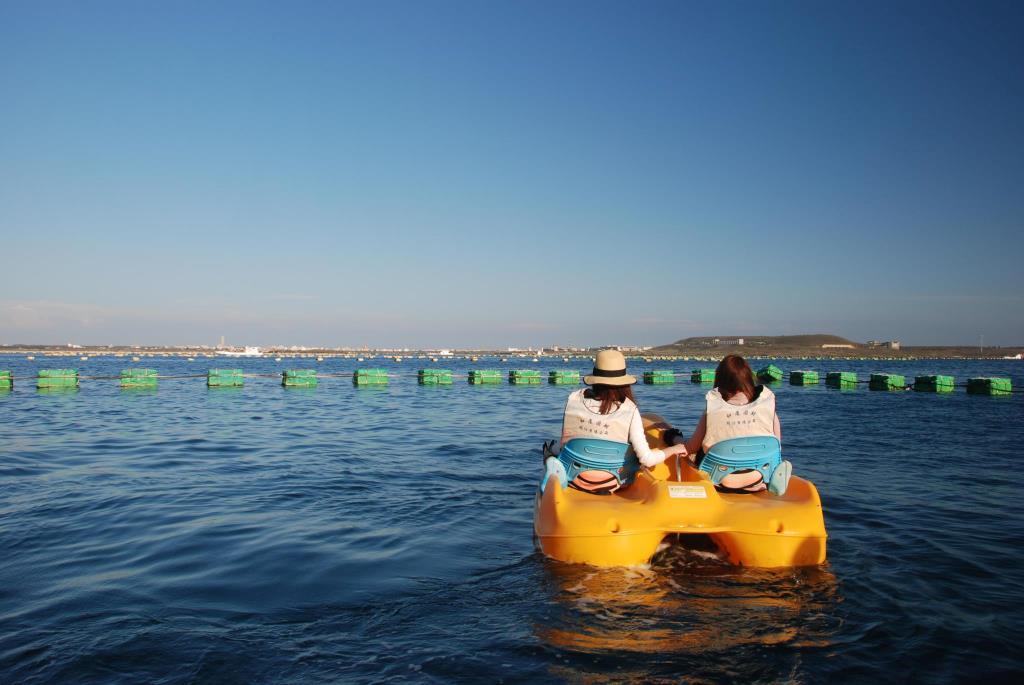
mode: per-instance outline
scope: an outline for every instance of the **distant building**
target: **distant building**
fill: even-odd
[[[852,344],[822,344],[822,349],[854,349],[855,346]]]
[[[901,350],[901,344],[899,340],[883,341],[872,340],[867,342],[868,347],[871,348],[881,347],[896,350]]]

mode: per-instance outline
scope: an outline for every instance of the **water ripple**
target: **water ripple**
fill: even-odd
[[[155,393],[121,392],[113,381],[85,381],[77,393],[38,393],[22,384],[0,399],[5,437],[0,484],[0,677],[17,683],[208,682],[763,682],[1004,680],[1021,670],[1024,523],[1014,476],[1022,442],[1022,397],[992,398],[777,387],[787,455],[820,488],[830,537],[829,563],[817,569],[760,570],[731,567],[706,537],[672,539],[647,568],[602,570],[553,562],[538,554],[532,543],[532,506],[542,438],[557,437],[565,387],[483,387],[419,388],[410,373],[383,389],[355,389],[347,379],[325,377],[315,391],[285,391],[271,378],[253,378],[241,389],[208,390],[200,379],[166,380]],[[639,403],[688,429],[702,409],[702,388],[680,384],[637,387]],[[907,362],[890,369],[907,374],[948,371],[958,375],[1011,375],[1020,387],[1020,366]],[[114,376],[124,360],[90,360],[83,372]],[[161,374],[195,373],[195,364],[156,359]],[[247,370],[266,374],[281,367],[269,360],[244,361]],[[842,366],[868,374],[869,364],[814,362],[823,372]],[[36,368],[24,359],[11,359],[19,378]],[[353,363],[328,359],[320,368],[344,372]]]

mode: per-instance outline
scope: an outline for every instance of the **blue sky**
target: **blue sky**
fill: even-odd
[[[222,335],[237,344],[436,346],[665,343],[688,335],[832,332],[858,340],[898,338],[913,344],[1024,344],[1024,12],[1018,3],[627,2],[173,2],[1,2],[0,10],[0,342],[213,343]]]

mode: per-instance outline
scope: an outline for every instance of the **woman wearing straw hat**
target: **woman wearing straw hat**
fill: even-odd
[[[597,355],[592,375],[585,376],[584,382],[592,387],[572,392],[568,397],[564,413],[560,449],[571,440],[584,439],[609,441],[631,448],[640,463],[649,467],[680,454],[687,455],[686,445],[675,445],[662,449],[651,449],[647,443],[641,417],[630,387],[637,379],[627,373],[625,357],[618,350],[602,350]],[[620,487],[622,480],[607,470],[585,470],[574,475],[568,485],[577,489],[598,493],[609,493]]]

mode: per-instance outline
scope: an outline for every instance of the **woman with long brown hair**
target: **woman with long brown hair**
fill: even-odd
[[[727,355],[717,366],[715,378],[716,387],[706,394],[706,408],[689,440],[684,443],[692,461],[698,466],[704,453],[721,441],[741,437],[774,436],[781,442],[781,427],[775,408],[775,397],[771,390],[755,382],[753,372],[744,358],[738,355]],[[721,489],[733,492],[754,492],[765,490],[767,486],[761,474],[752,468],[729,473],[720,483]],[[791,467],[788,461],[783,461],[784,482],[781,489],[784,493]],[[673,442],[682,442],[679,437],[667,436]]]
[[[603,440],[629,446],[641,464],[649,467],[660,463],[669,457],[687,454],[685,445],[675,445],[662,449],[651,449],[647,442],[641,417],[630,387],[637,379],[627,373],[625,357],[618,350],[603,350],[597,354],[592,374],[585,377],[584,381],[590,388],[575,391],[568,396],[564,413],[560,448],[571,440],[580,438]],[[586,470],[576,475],[568,485],[575,488],[597,493],[611,492],[618,488],[621,479],[605,470]]]

